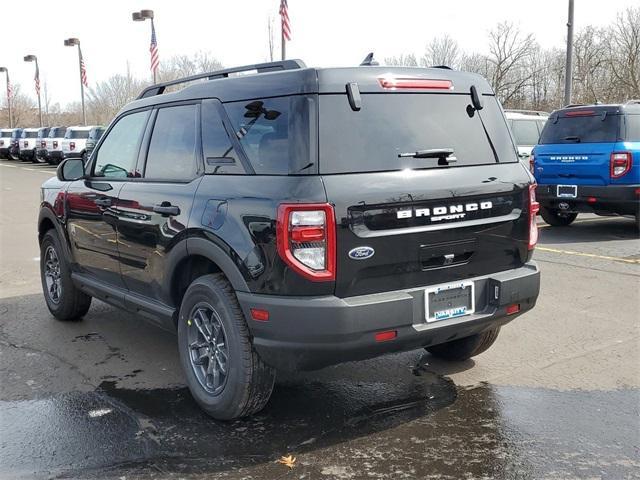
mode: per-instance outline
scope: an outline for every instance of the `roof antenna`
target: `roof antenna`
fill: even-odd
[[[365,58],[360,65],[361,66],[379,66],[379,64],[374,58],[374,53],[370,52]]]

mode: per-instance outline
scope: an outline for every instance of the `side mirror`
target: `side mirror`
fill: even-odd
[[[65,160],[58,166],[56,171],[57,177],[60,181],[73,181],[81,179],[85,176],[84,168],[84,164],[81,158],[70,158]]]

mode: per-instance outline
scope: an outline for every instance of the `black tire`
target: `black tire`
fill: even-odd
[[[90,308],[92,297],[82,292],[76,288],[71,279],[71,272],[59,239],[54,230],[49,230],[44,236],[40,248],[40,260],[41,280],[45,299],[48,309],[55,318],[62,321],[72,321],[81,319]],[[56,283],[48,273],[57,270],[57,277],[61,283],[52,290],[50,282]],[[57,260],[57,268],[53,267],[54,262],[51,254],[52,250]],[[53,290],[57,290],[57,295],[54,295]]]
[[[541,207],[540,212],[542,217],[546,223],[552,226],[567,226],[571,224],[577,217],[578,213],[564,213],[556,209],[552,209],[545,207]]]
[[[481,333],[460,339],[437,345],[426,347],[426,351],[439,358],[451,361],[463,361],[482,353],[492,346],[498,336],[500,329],[499,327],[494,329],[488,330]]]
[[[178,337],[180,357],[188,386],[195,400],[206,413],[215,419],[226,420],[252,415],[263,409],[270,397],[275,382],[275,370],[263,362],[254,349],[246,322],[232,287],[223,274],[210,274],[194,280],[183,297],[178,322]],[[202,332],[214,334],[205,336]]]

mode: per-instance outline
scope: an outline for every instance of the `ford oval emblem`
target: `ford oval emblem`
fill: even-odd
[[[348,252],[348,256],[352,259],[357,260],[361,260],[370,258],[375,254],[375,250],[372,247],[364,246],[354,248]]]

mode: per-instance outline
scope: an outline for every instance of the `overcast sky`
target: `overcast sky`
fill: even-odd
[[[35,97],[33,78],[35,65],[23,62],[23,55],[34,54],[39,58],[42,81],[47,83],[51,100],[62,104],[79,99],[78,63],[76,50],[62,45],[65,38],[78,37],[81,41],[90,86],[116,73],[125,73],[128,62],[134,76],[150,76],[149,61],[150,23],[131,21],[131,11],[145,8],[154,10],[160,60],[176,54],[191,54],[199,50],[209,51],[227,67],[268,60],[267,18],[272,15],[277,31],[276,52],[279,56],[279,39],[278,0],[126,0],[91,1],[71,0],[32,0],[24,3],[15,3],[10,18],[6,16],[1,29],[0,65],[9,68],[12,83],[21,83],[23,91]],[[566,30],[567,0],[454,0],[444,1],[422,0],[395,0],[391,2],[372,0],[289,0],[289,10],[292,26],[292,40],[288,45],[287,58],[301,58],[310,66],[341,66],[358,64],[370,50],[378,59],[402,53],[422,53],[426,44],[434,37],[447,33],[458,41],[463,50],[486,51],[486,32],[499,21],[508,20],[518,24],[524,32],[533,32],[543,47],[563,46]],[[577,30],[588,24],[605,25],[614,20],[617,12],[629,6],[638,5],[638,0],[576,0],[575,21]],[[0,77],[0,91],[4,92],[4,78]]]

